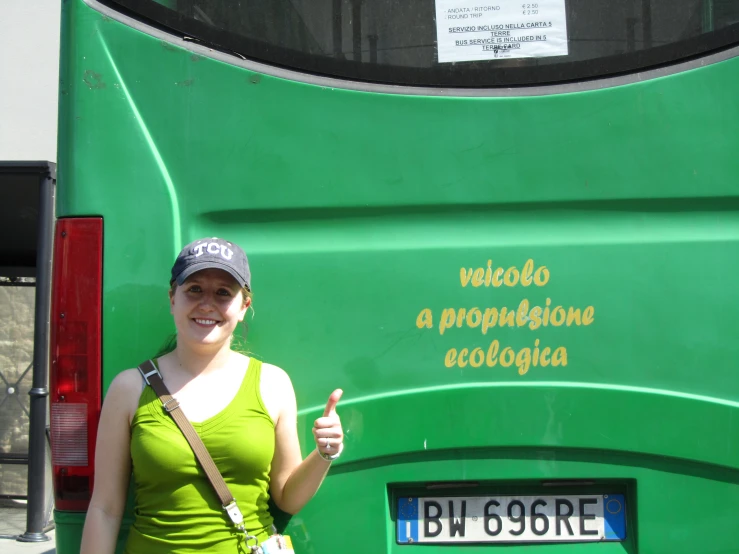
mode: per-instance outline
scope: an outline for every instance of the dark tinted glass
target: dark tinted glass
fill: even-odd
[[[413,85],[479,87],[542,84],[611,75],[666,64],[739,43],[739,0],[545,0],[537,2],[450,0],[206,0],[111,0],[108,1],[175,31],[251,59],[318,74],[368,81]],[[439,37],[444,34],[461,41],[475,39],[478,43],[458,43],[451,60],[440,59]],[[536,53],[529,44],[514,45],[521,38],[546,44],[543,52]],[[437,29],[437,3],[446,9]],[[532,21],[535,28],[506,31]],[[464,59],[473,51],[490,59]],[[489,24],[498,21],[504,26],[497,32]],[[558,48],[550,41],[561,35]],[[456,12],[448,6],[467,8]],[[495,10],[504,14],[497,19]]]

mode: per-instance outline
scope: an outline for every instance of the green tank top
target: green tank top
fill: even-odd
[[[170,416],[164,411],[160,401],[150,386],[145,386],[131,425],[131,453],[135,491],[134,520],[125,549],[126,554],[163,554],[207,552],[212,554],[246,552],[245,542],[221,507],[218,498],[185,438]],[[260,384],[261,362],[251,358],[239,391],[227,407],[214,416],[193,426],[205,445],[242,511],[246,529],[262,541],[269,537],[273,521],[268,509],[269,474],[275,445],[274,424],[261,399]]]

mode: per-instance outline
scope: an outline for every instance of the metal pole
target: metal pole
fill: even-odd
[[[378,44],[378,36],[372,34],[368,36],[370,55],[370,64],[377,64]]]
[[[342,0],[332,0],[332,15],[333,37],[333,45],[334,57],[337,59],[344,59],[343,53],[342,14]]]
[[[49,541],[50,537],[44,533],[45,497],[45,465],[47,449],[46,433],[49,363],[48,348],[49,342],[52,250],[54,223],[54,202],[56,177],[54,164],[50,164],[47,173],[40,178],[39,215],[36,261],[36,285],[35,300],[33,388],[29,391],[30,398],[29,447],[27,521],[26,532],[16,539],[22,542],[38,542]]]
[[[635,29],[637,19],[633,17],[627,17],[626,20],[626,48],[629,53],[635,51],[636,40]]]
[[[702,7],[702,32],[706,33],[714,31],[714,0],[703,0]]]
[[[353,57],[354,61],[361,62],[362,60],[362,25],[361,16],[362,0],[352,0],[352,18],[353,40]]]
[[[651,0],[642,0],[642,16],[643,38],[643,48],[648,49],[652,47],[652,21]]]

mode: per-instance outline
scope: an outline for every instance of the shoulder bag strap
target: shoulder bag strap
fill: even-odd
[[[222,506],[235,526],[245,533],[248,540],[257,540],[252,536],[247,534],[243,525],[243,516],[233,496],[204,444],[188,419],[180,408],[178,402],[169,392],[158,369],[152,360],[148,360],[137,367],[146,383],[150,385],[161,401],[164,410],[168,412],[185,437],[219,498]]]

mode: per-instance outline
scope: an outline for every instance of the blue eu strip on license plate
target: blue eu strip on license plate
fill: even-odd
[[[624,541],[626,537],[626,508],[624,495],[620,494],[595,495],[427,497],[402,497],[398,499],[397,522],[397,542],[401,544],[428,543],[465,543],[562,542]]]

